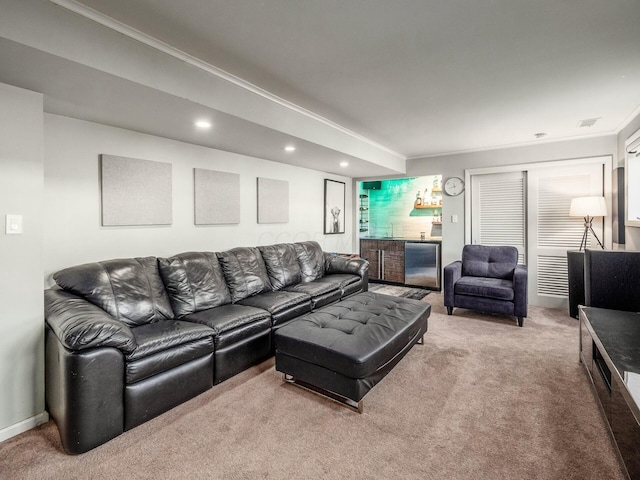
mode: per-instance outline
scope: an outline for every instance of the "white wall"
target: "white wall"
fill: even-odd
[[[464,181],[466,169],[496,166],[581,158],[610,155],[615,159],[617,150],[616,135],[568,141],[544,143],[528,146],[474,152],[419,159],[412,159],[407,162],[407,176],[413,176],[443,174],[443,181],[450,177],[461,177]],[[460,258],[465,238],[464,224],[465,202],[466,191],[457,197],[447,197],[443,203],[442,248],[443,266]],[[452,215],[458,215],[458,223],[451,223]]]
[[[1,221],[0,250],[0,442],[47,419],[44,409],[43,310],[43,298],[41,278],[43,269],[42,248],[43,132],[43,95],[0,84],[0,217]],[[23,215],[23,235],[5,235],[5,217],[8,213]]]
[[[353,203],[346,201],[346,234],[323,235],[324,177],[345,182],[347,199],[352,198],[352,182],[348,178],[226,152],[55,115],[45,114],[45,175],[44,266],[45,287],[52,285],[51,275],[59,269],[78,264],[106,259],[139,256],[167,256],[186,251],[220,251],[239,246],[253,246],[292,241],[316,240],[328,251],[351,252],[353,248]],[[171,163],[173,179],[173,226],[119,227],[101,227],[100,215],[99,157],[102,153]],[[241,222],[237,225],[215,226],[194,226],[193,168],[203,168],[241,174]],[[285,224],[257,224],[256,201],[256,180],[257,176],[289,181],[290,207],[289,222]]]
[[[625,157],[625,141],[637,131],[640,127],[640,113],[634,119],[629,122],[625,128],[620,131],[617,138],[618,142],[618,166],[624,167]],[[640,228],[636,227],[625,227],[625,249],[630,250],[640,250]],[[640,179],[636,179],[635,187],[638,188],[638,183]]]

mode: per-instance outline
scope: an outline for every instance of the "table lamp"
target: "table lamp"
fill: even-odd
[[[604,197],[593,196],[589,197],[580,197],[572,199],[570,207],[570,216],[584,217],[584,225],[585,229],[583,235],[579,250],[582,251],[586,246],[589,232],[591,232],[602,249],[605,248],[598,238],[592,227],[592,222],[594,217],[601,217],[606,216],[606,205]]]

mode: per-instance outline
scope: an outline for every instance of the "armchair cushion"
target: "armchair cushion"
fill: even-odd
[[[494,278],[464,276],[455,283],[455,294],[460,295],[469,295],[496,299],[510,301],[514,299],[513,281]]]
[[[506,246],[465,245],[462,254],[462,276],[489,277],[503,279],[512,279],[514,269],[518,261],[518,253],[516,247]]]

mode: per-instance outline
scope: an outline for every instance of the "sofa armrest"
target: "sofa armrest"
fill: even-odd
[[[369,263],[367,260],[360,258],[349,258],[325,252],[324,251],[325,275],[338,274],[340,273],[357,275],[363,280],[362,291],[368,291],[368,277]]]
[[[451,263],[444,268],[444,305],[448,307],[454,307],[454,289],[455,283],[462,277],[462,261],[458,260]]]
[[[113,347],[128,355],[138,347],[131,328],[124,323],[116,319],[100,308],[73,294],[60,289],[50,289],[45,291],[45,317],[47,323],[63,345],[70,350],[81,350],[98,347]]]
[[[518,264],[515,268],[513,277],[514,299],[514,315],[518,317],[527,317],[527,303],[528,299],[527,295],[528,271],[526,266]]]
[[[357,275],[362,278],[369,273],[368,272],[369,263],[365,259],[359,258],[349,258],[325,252],[324,251],[325,265],[325,273],[330,274],[343,273]]]

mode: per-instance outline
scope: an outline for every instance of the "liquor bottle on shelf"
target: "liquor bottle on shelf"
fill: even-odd
[[[419,189],[416,196],[415,206],[421,206],[422,204],[422,199],[420,193]]]

